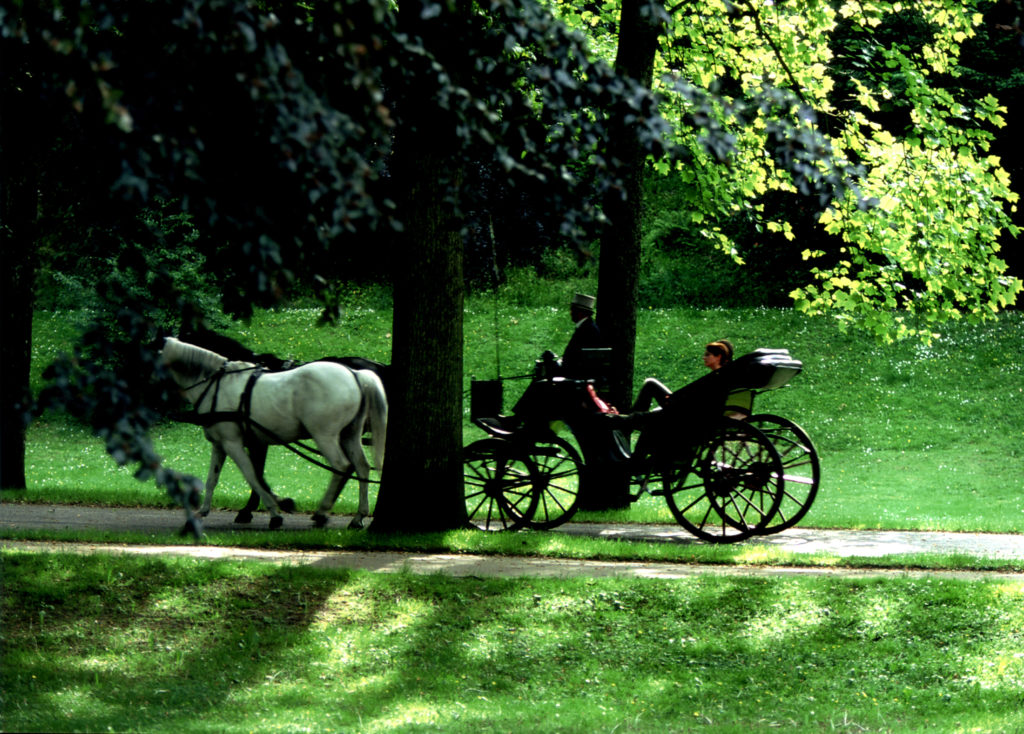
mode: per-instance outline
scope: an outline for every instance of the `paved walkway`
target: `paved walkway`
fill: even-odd
[[[101,546],[73,543],[54,544],[1,540],[8,529],[96,529],[113,531],[128,530],[168,535],[176,533],[184,521],[181,509],[122,508],[4,503],[0,505],[0,546],[32,548],[52,547],[93,552],[102,550],[140,554],[185,554],[204,557],[264,559],[272,562],[391,571],[406,570],[424,573],[443,572],[458,576],[521,575],[547,576],[594,575],[619,575],[677,578],[708,572],[735,573],[735,566],[705,566],[670,563],[646,563],[581,561],[524,557],[520,558],[466,555],[347,551],[300,552],[255,550],[197,545],[165,546]],[[1024,535],[877,531],[821,530],[796,527],[775,535],[744,541],[743,547],[769,546],[800,554],[826,554],[844,557],[881,557],[890,555],[924,553],[959,554],[1000,559],[1024,559]],[[679,527],[671,525],[613,525],[590,523],[569,523],[549,532],[646,542],[698,544],[698,540]],[[228,532],[267,532],[267,514],[260,513],[249,527],[233,524],[234,512],[217,511],[205,520],[204,527],[209,534]],[[776,574],[839,573],[826,568],[751,568],[746,573]],[[312,528],[308,515],[286,516],[284,527],[291,530]],[[332,515],[328,527],[344,528],[350,518]],[[883,570],[857,573],[894,573]],[[1015,578],[1024,578],[1021,574],[1003,574]]]

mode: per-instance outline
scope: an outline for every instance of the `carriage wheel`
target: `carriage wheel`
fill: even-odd
[[[771,441],[757,429],[738,421],[727,421],[694,449],[692,461],[678,464],[665,474],[664,481],[666,499],[671,512],[679,523],[698,538],[715,543],[726,543],[740,541],[758,533],[767,526],[780,504],[782,492],[782,462]]]
[[[487,531],[514,530],[524,527],[531,519],[537,507],[538,499],[539,474],[533,461],[514,448],[513,444],[497,438],[487,438],[475,442],[464,448],[464,492],[468,521],[474,527]]]
[[[578,509],[580,498],[580,473],[582,461],[578,452],[569,442],[559,437],[554,437],[548,441],[539,442],[526,451],[538,469],[540,479],[537,509],[529,525],[535,529],[550,529],[569,521]]]
[[[747,421],[762,431],[771,441],[781,458],[784,475],[784,483],[780,507],[762,533],[775,533],[793,526],[805,516],[816,496],[820,480],[820,465],[817,453],[808,435],[796,424],[784,418],[769,414],[761,414],[750,417]]]

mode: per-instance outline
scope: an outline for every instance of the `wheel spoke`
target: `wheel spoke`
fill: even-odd
[[[570,519],[575,513],[578,507],[580,496],[579,484],[582,462],[575,447],[560,437],[552,436],[547,442],[534,444],[527,452],[537,467],[540,479],[539,501],[530,526],[536,529],[550,529],[562,524]]]
[[[491,438],[476,442],[466,447],[464,470],[465,504],[468,521],[479,529],[491,531],[516,529],[525,525],[533,515],[537,505],[537,469],[529,458],[516,455],[513,445],[499,439]]]
[[[751,417],[747,423],[761,429],[779,453],[782,460],[783,471],[778,478],[782,485],[780,506],[775,515],[760,532],[765,533],[778,532],[794,525],[804,517],[816,496],[820,478],[820,467],[817,454],[808,436],[800,427],[788,420],[777,416],[764,414]]]
[[[696,449],[691,465],[676,472],[671,481],[666,481],[666,499],[677,521],[699,538],[717,543],[738,541],[751,536],[767,523],[776,511],[781,500],[781,461],[770,440],[755,428],[733,422],[727,422],[714,432]],[[685,500],[680,491],[695,490]],[[683,473],[693,474],[693,479],[687,479]]]

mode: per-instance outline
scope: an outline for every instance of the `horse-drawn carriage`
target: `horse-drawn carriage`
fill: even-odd
[[[761,392],[782,387],[803,368],[786,350],[760,350],[743,356],[673,393],[662,409],[619,417],[598,397],[599,380],[550,376],[541,362],[528,391],[532,399],[519,401],[523,413],[514,427],[495,418],[501,413],[502,381],[474,381],[471,392],[471,418],[490,436],[464,447],[465,504],[469,522],[483,529],[553,528],[569,520],[599,483],[625,487],[632,502],[646,494],[664,496],[675,519],[695,536],[713,542],[730,542],[791,527],[805,515],[817,493],[820,470],[816,452],[806,433],[790,420],[765,413],[738,420],[722,417],[729,397],[740,391]],[[203,425],[214,447],[201,515],[209,511],[211,495],[226,456],[232,456],[255,493],[236,521],[247,522],[259,499],[272,511],[271,528],[282,524],[277,510],[288,502],[273,495],[262,476],[267,444],[295,444],[327,458],[333,477],[313,520],[322,526],[345,480],[354,472],[360,478],[360,508],[353,523],[357,528],[369,511],[367,495],[369,465],[359,442],[369,420],[378,469],[382,460],[387,411],[383,385],[376,373],[386,366],[353,359],[322,360],[285,371],[266,373],[254,362],[235,362],[200,347],[168,338],[161,358],[196,410],[192,421]],[[277,391],[264,388],[295,380],[316,381],[315,399],[300,407],[304,416],[290,415],[267,405]],[[296,442],[305,430],[312,434],[319,451]],[[574,442],[557,433],[560,426],[567,428]]]
[[[537,375],[529,388],[537,394],[514,428],[494,418],[501,412],[502,381],[478,381],[471,385],[471,419],[490,436],[465,446],[465,501],[470,522],[483,530],[550,529],[570,520],[589,488],[601,481],[628,483],[630,500],[636,501],[646,493],[664,497],[675,520],[698,538],[717,543],[731,542],[792,527],[808,512],[818,490],[820,470],[817,454],[807,434],[792,421],[770,414],[755,414],[743,420],[722,417],[729,396],[740,391],[762,392],[782,387],[803,368],[786,350],[761,349],[743,356],[675,392],[664,407],[632,416],[619,416],[598,397],[594,381]],[[565,425],[575,442],[557,433]]]

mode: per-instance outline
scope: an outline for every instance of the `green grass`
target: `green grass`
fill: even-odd
[[[1024,583],[991,580],[697,577],[678,584],[648,579],[492,579],[378,574],[219,561],[5,551],[3,558],[3,728],[8,731],[239,732],[245,731],[476,732],[485,731],[608,732],[746,731],[855,732],[1004,732],[1024,729],[1024,639]]]
[[[708,310],[666,309],[640,313],[636,377],[657,376],[671,386],[681,386],[705,373],[699,358],[704,343],[722,336],[732,339],[741,353],[760,346],[787,347],[806,367],[787,388],[759,396],[756,409],[789,417],[807,429],[821,454],[823,480],[819,497],[801,526],[1018,532],[1024,528],[1024,325],[1024,314],[1014,311],[980,327],[954,323],[928,348],[915,343],[881,346],[865,338],[840,333],[831,321],[807,318],[790,310],[752,309]],[[117,469],[105,456],[100,442],[63,418],[53,417],[36,422],[29,431],[27,493],[3,492],[4,501],[14,500],[154,505],[165,503],[161,493],[132,480],[130,471]],[[499,357],[503,376],[528,374],[542,349],[563,347],[571,327],[562,307],[574,284],[538,289],[533,301],[471,297],[466,308],[466,391],[472,378],[494,378]],[[326,355],[358,354],[388,362],[390,351],[390,312],[385,308],[352,307],[335,328],[316,329],[316,309],[260,312],[249,324],[237,324],[231,332],[256,349],[303,361]],[[280,448],[271,452],[267,475],[277,492],[296,499],[301,510],[311,510],[326,485],[325,473]],[[155,432],[155,443],[169,465],[204,478],[210,450],[196,427],[167,425]],[[33,386],[39,389],[41,368],[74,337],[67,314],[39,314],[36,320]],[[625,511],[582,515],[579,519],[637,522],[673,522],[664,501],[648,498]],[[214,499],[216,506],[237,508],[249,494],[243,479],[229,462]],[[527,382],[507,381],[505,405],[510,408]],[[335,509],[353,513],[356,491],[350,487]],[[484,435],[469,423],[466,399],[464,432],[466,443]]]
[[[1024,730],[1024,582],[995,579],[699,576],[679,583],[649,579],[494,579],[378,574],[192,559],[29,553],[7,549],[2,558],[2,729],[10,731],[357,731],[361,732],[600,731],[998,732]],[[883,346],[837,332],[831,324],[779,310],[654,310],[641,313],[637,376],[655,375],[674,387],[699,377],[702,344],[724,335],[744,351],[760,346],[787,346],[806,366],[790,387],[760,398],[758,408],[802,423],[818,446],[823,462],[823,490],[803,526],[1020,531],[1024,522],[1022,438],[1024,434],[1024,316],[1014,312],[980,328],[955,325],[931,347]],[[388,537],[338,531],[211,533],[205,543],[268,547],[383,548],[696,563],[833,565],[1020,570],[1020,564],[921,556],[844,560],[822,554],[809,558],[756,547],[624,543],[537,532],[502,536],[468,532]],[[3,493],[3,501],[76,502],[121,505],[168,505],[165,496],[112,464],[99,441],[63,417],[49,416],[31,426],[28,446],[29,490]],[[315,330],[315,310],[265,312],[233,332],[255,348],[299,359],[351,353],[388,360],[391,318],[386,308],[349,309],[338,328]],[[502,375],[526,374],[542,349],[563,347],[570,327],[561,306],[576,284],[504,294],[497,316]],[[466,378],[495,376],[494,301],[471,298],[466,310]],[[324,490],[324,472],[276,449],[267,468],[273,486],[308,511]],[[204,476],[210,450],[196,427],[162,425],[153,436],[170,466]],[[45,362],[72,339],[69,314],[39,314],[36,323],[34,387]],[[662,500],[647,497],[624,512],[583,515],[583,519],[672,522]],[[235,509],[249,494],[236,469],[227,466],[214,504]],[[163,543],[181,541],[124,532],[102,538],[86,533],[60,539]],[[335,511],[354,512],[356,491],[350,487]],[[526,384],[509,382],[506,407]],[[482,436],[469,422],[466,403],[466,441]],[[55,537],[54,533],[6,533],[6,537]]]

